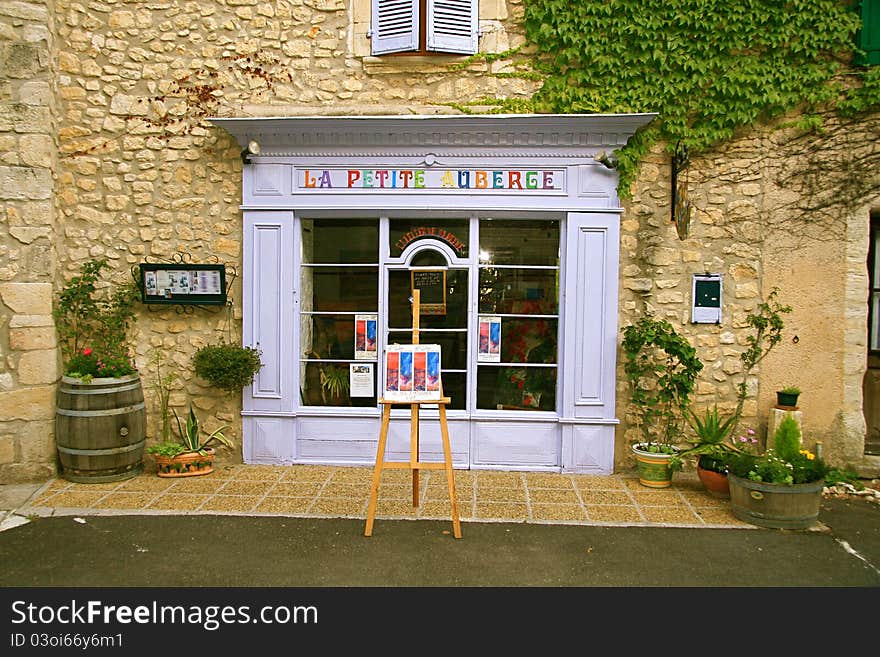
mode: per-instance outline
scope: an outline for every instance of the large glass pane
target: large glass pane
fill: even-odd
[[[373,312],[377,311],[378,289],[378,267],[331,267],[302,267],[301,291],[302,311],[328,311]]]
[[[467,400],[466,381],[466,373],[462,372],[445,372],[441,371],[441,379],[444,396],[449,397],[451,401],[446,408],[457,410],[461,410],[465,409]]]
[[[479,312],[484,313],[521,314],[558,314],[558,269],[502,269],[489,267],[480,269],[480,291]]]
[[[302,314],[301,319],[301,341],[302,349],[301,354],[302,358],[321,359],[354,359],[354,331],[355,315],[314,315]]]
[[[375,367],[373,393],[372,397],[351,397],[350,392],[350,374],[349,363],[305,362],[301,362],[301,404],[309,406],[375,407],[378,403],[375,391]]]
[[[420,295],[422,300],[423,311],[420,317],[420,328],[465,328],[467,323],[468,275],[466,270],[450,270],[427,272],[415,270],[389,270],[388,281],[389,293],[388,302],[389,312],[388,327],[393,328],[407,328],[412,326],[412,305],[410,299],[412,295],[412,284],[417,284],[421,289],[424,285],[419,283],[431,276],[430,291],[426,283]],[[425,308],[426,301],[442,302],[433,304],[432,308]]]
[[[335,264],[350,263],[378,263],[378,221],[374,219],[322,219],[318,220],[302,219],[301,224],[302,236],[302,262]]]
[[[481,264],[516,265],[542,265],[559,266],[559,220],[532,220],[480,219],[480,234],[479,257]]]
[[[467,332],[435,332],[420,330],[419,343],[424,344],[438,344],[441,348],[441,367],[451,369],[467,369],[467,343],[468,337]],[[389,331],[388,343],[408,344],[412,342],[412,331]]]
[[[556,367],[523,366],[519,367],[504,367],[482,365],[478,368],[477,397],[478,409],[508,410],[556,411]]]
[[[501,321],[501,362],[516,363],[538,363],[553,364],[557,362],[557,335],[558,319],[536,319],[503,317]]]
[[[389,224],[390,257],[399,257],[406,248],[415,241],[427,239],[434,239],[449,245],[458,257],[467,257],[468,253],[469,225],[469,219],[439,219],[435,220],[413,219],[390,219]]]

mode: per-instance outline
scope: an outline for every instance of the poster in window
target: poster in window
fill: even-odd
[[[412,270],[411,275],[412,290],[420,290],[420,315],[446,315],[446,270]]]
[[[377,332],[377,315],[373,314],[369,315],[355,315],[355,348],[354,352],[356,360],[376,360],[378,355],[376,338]]]
[[[373,374],[373,363],[349,363],[350,373],[349,397],[373,397],[374,393]]]
[[[388,400],[405,402],[438,400],[441,396],[440,357],[440,346],[433,344],[419,344],[415,345],[389,345],[386,352],[386,370],[384,398]]]
[[[497,316],[479,316],[479,335],[478,362],[500,362],[501,348],[501,318]]]

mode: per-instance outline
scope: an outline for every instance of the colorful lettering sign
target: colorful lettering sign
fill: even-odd
[[[305,191],[402,191],[415,192],[424,190],[437,191],[500,192],[565,192],[565,169],[403,169],[391,168],[370,169],[360,168],[297,168],[297,189]]]

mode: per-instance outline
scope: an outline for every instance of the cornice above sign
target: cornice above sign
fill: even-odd
[[[399,156],[429,150],[438,155],[486,155],[514,154],[524,156],[588,156],[601,149],[621,148],[635,132],[652,121],[656,113],[637,114],[580,114],[452,115],[430,116],[420,115],[374,116],[211,118],[212,123],[230,133],[244,150],[252,140],[260,144],[259,158],[325,155],[387,155],[390,148]]]

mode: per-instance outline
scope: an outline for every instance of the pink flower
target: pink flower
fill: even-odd
[[[82,351],[83,355],[88,356],[90,356],[92,353],[92,349],[90,348],[84,348]]]

